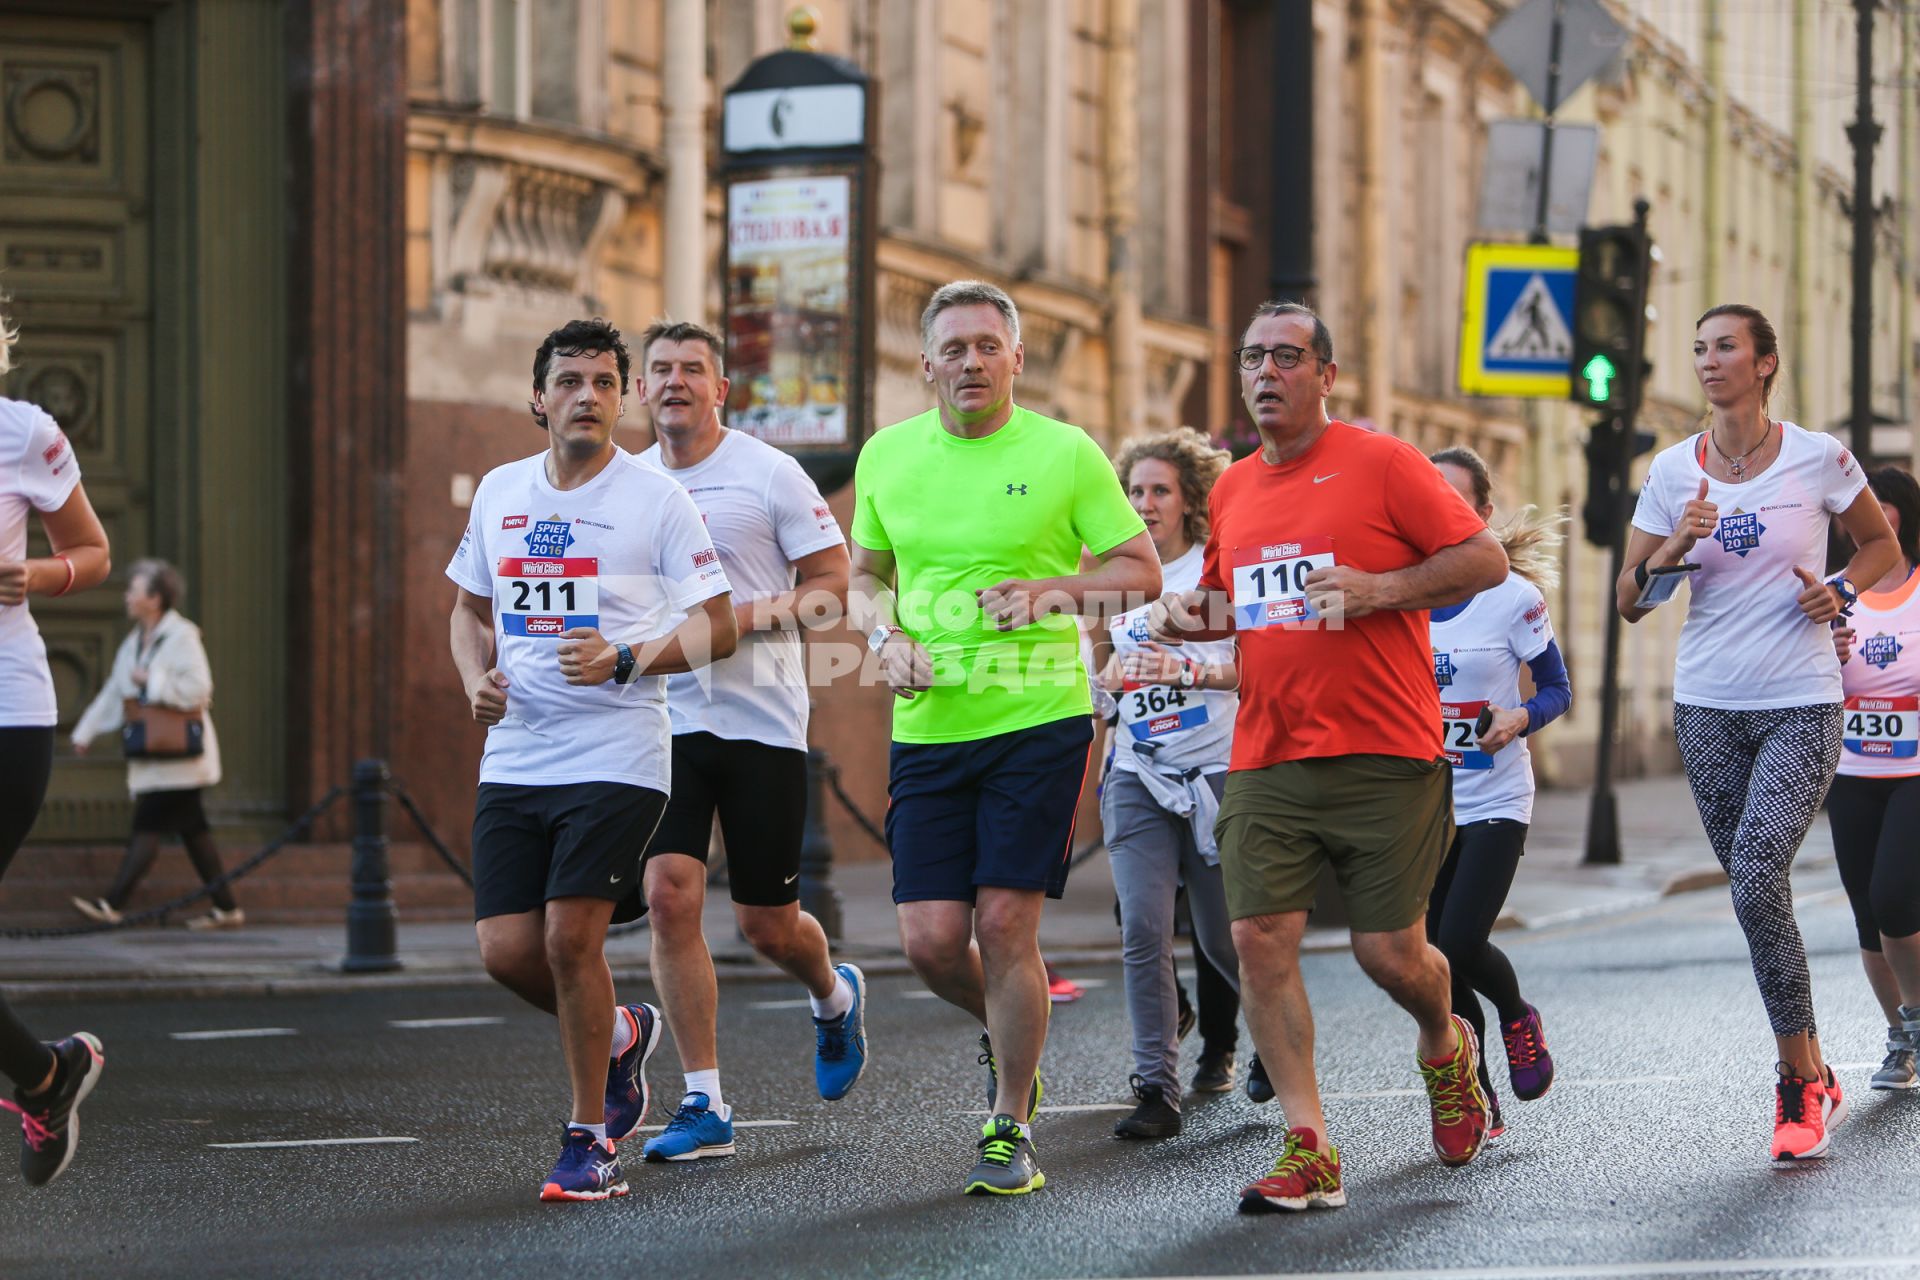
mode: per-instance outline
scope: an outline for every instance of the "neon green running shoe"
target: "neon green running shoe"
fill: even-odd
[[[984,1125],[979,1143],[980,1157],[964,1188],[967,1195],[1023,1195],[1046,1185],[1045,1175],[1038,1167],[1033,1145],[1011,1115],[995,1115]]]

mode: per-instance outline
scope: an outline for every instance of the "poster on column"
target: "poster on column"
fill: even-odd
[[[801,177],[771,177],[733,183],[728,187],[727,372],[731,382],[726,423],[778,446],[845,446],[849,441],[849,395],[854,375],[852,343],[855,330],[850,312],[853,272],[849,175],[820,174]]]

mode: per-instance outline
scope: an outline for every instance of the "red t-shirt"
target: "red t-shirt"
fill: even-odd
[[[1228,467],[1211,492],[1211,526],[1200,587],[1232,595],[1241,666],[1241,690],[1230,769],[1255,769],[1290,760],[1364,753],[1433,759],[1441,752],[1440,714],[1426,611],[1383,611],[1328,629],[1305,604],[1302,583],[1311,570],[1334,562],[1377,574],[1407,568],[1486,529],[1484,525],[1421,452],[1402,440],[1334,421],[1305,454],[1275,467],[1256,452]]]

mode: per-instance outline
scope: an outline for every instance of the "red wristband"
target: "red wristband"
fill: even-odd
[[[63,562],[67,570],[67,576],[66,581],[60,589],[50,594],[57,597],[64,595],[73,588],[77,575],[74,564],[66,554],[56,553],[54,557]]]

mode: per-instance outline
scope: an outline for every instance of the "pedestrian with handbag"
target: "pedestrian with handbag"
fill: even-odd
[[[125,596],[127,615],[136,624],[118,650],[109,677],[74,729],[72,741],[76,754],[85,754],[94,737],[118,730],[128,762],[128,786],[134,800],[132,833],[125,857],[104,899],[72,898],[75,909],[96,922],[117,923],[140,882],[150,870],[164,836],[179,835],[202,882],[212,884],[222,875],[221,859],[202,805],[202,791],[221,781],[219,746],[209,708],[214,683],[198,627],[176,611],[185,589],[181,573],[165,560],[143,559],[132,567]],[[238,928],[245,915],[226,886],[213,890],[211,909],[187,922],[194,929]]]

